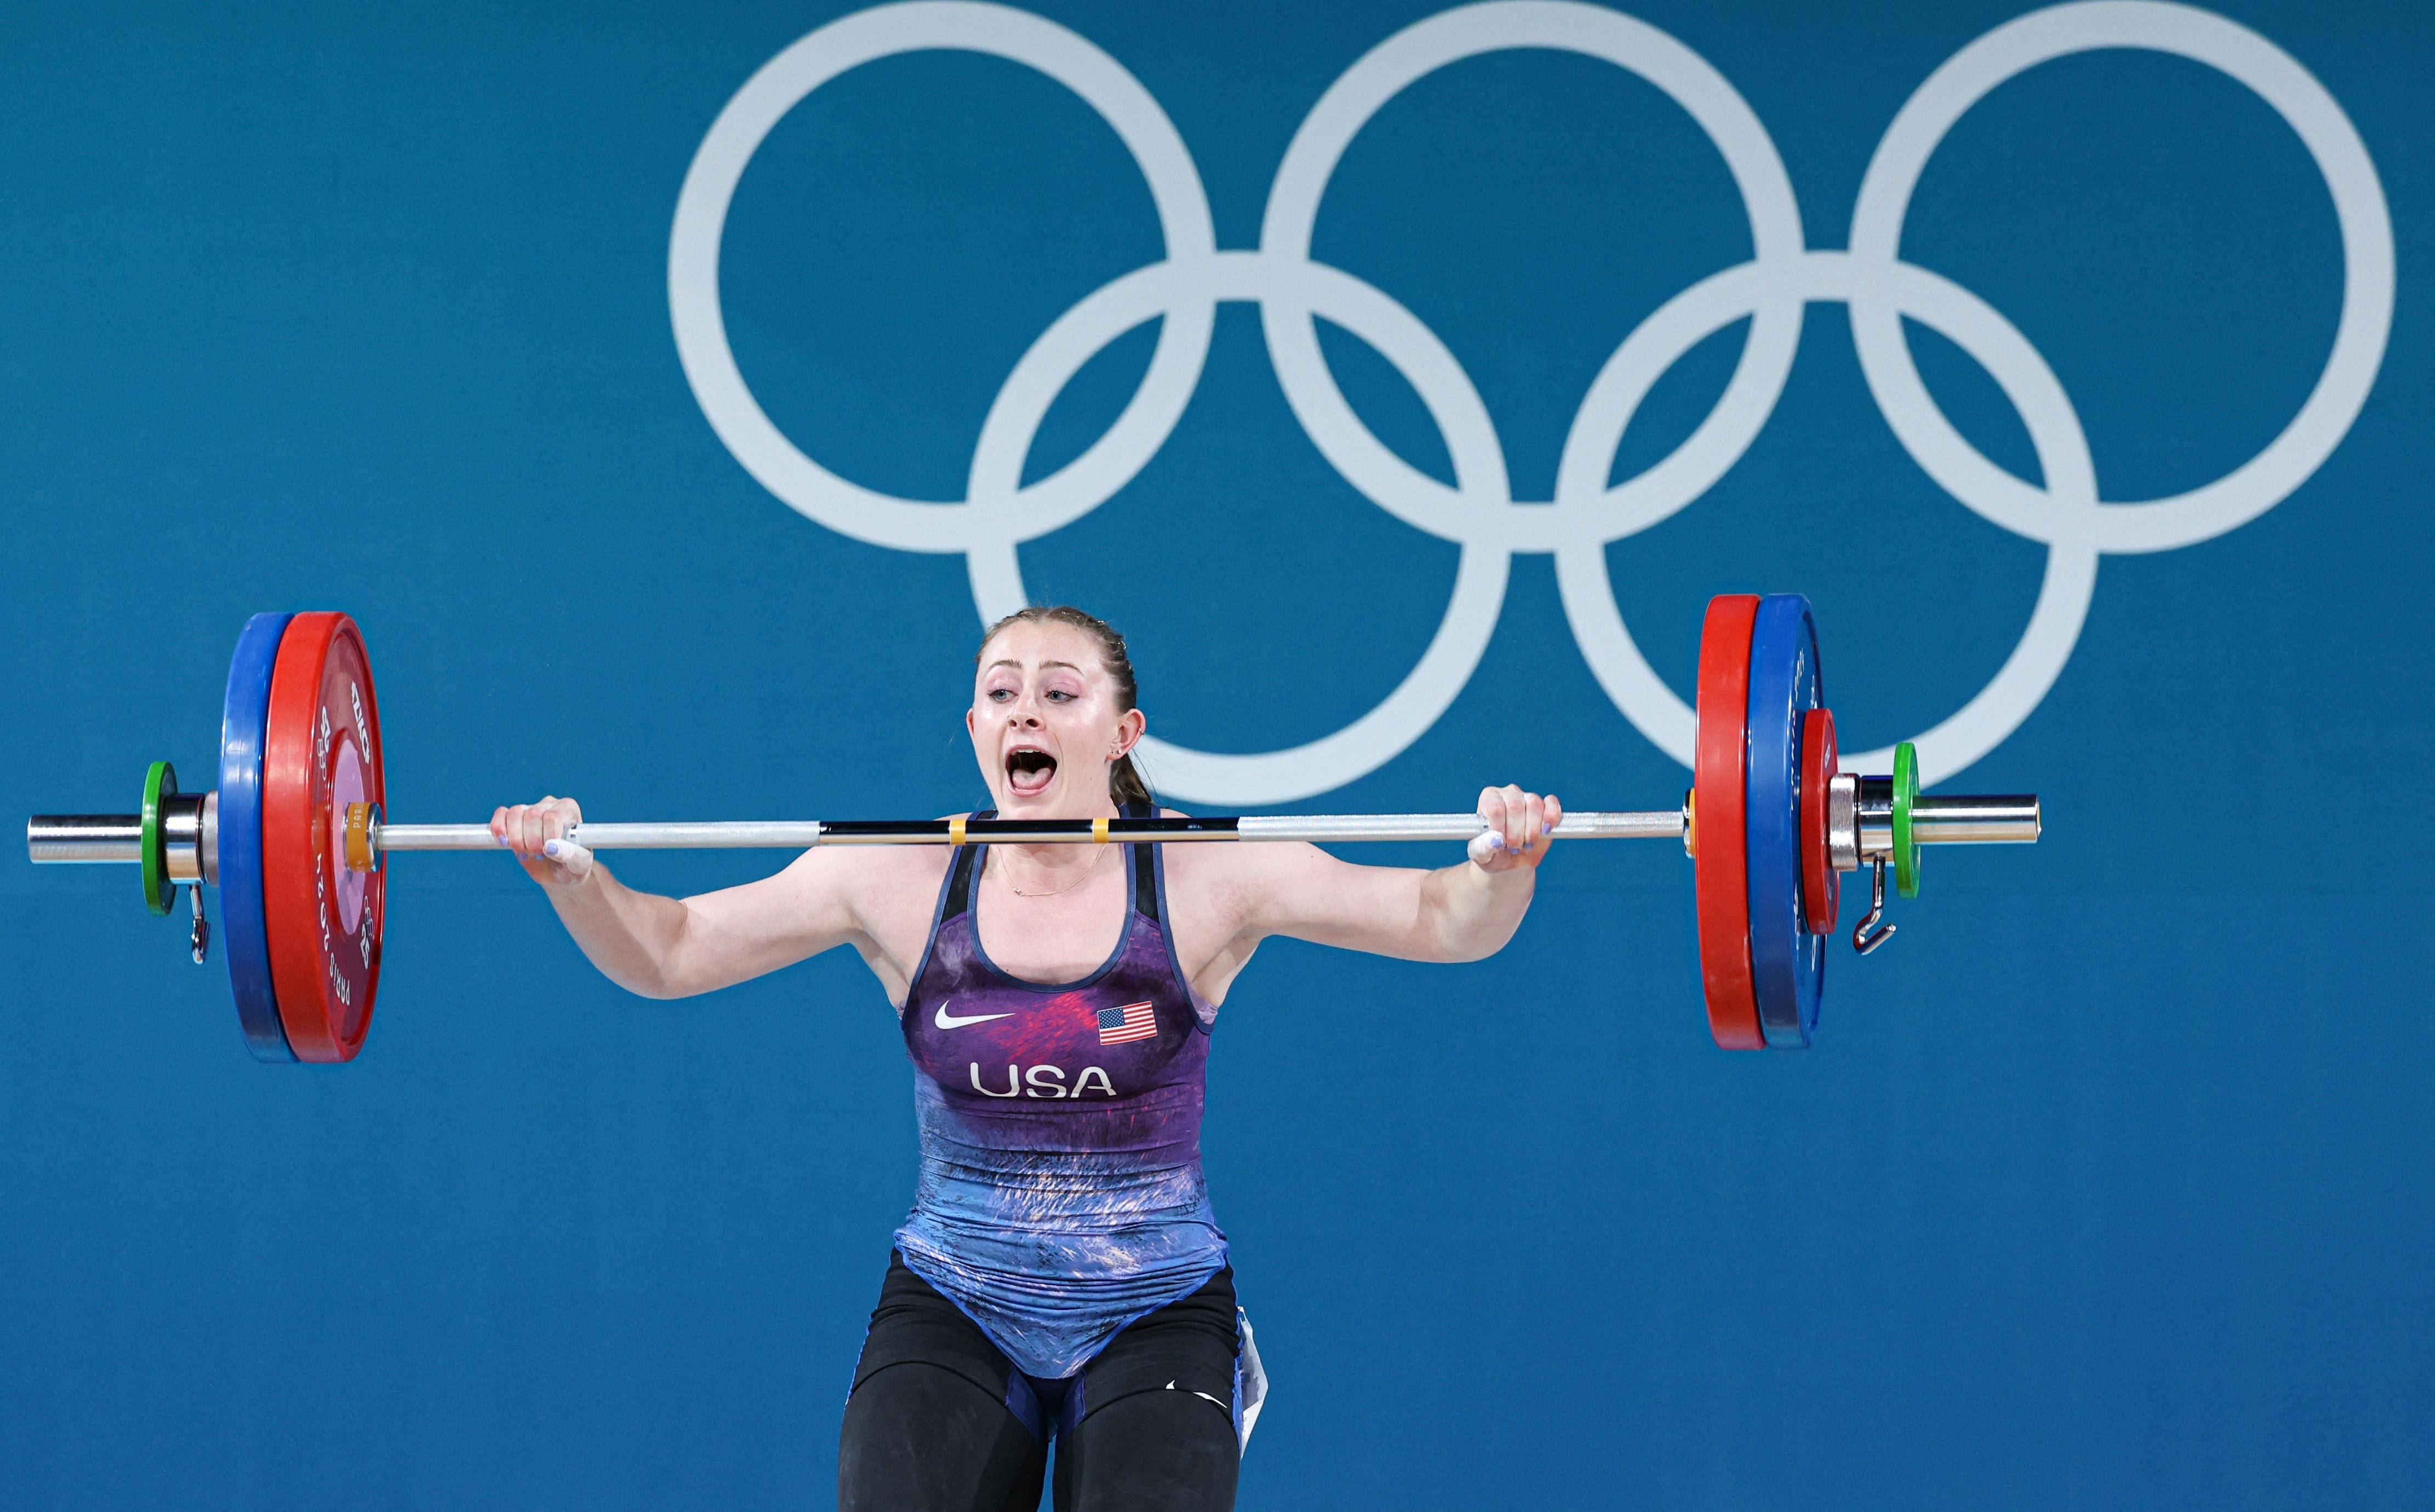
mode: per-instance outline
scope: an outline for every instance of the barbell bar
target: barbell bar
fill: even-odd
[[[151,764],[138,815],[35,815],[26,825],[28,857],[37,864],[127,864],[141,868],[147,908],[169,914],[182,885],[193,902],[192,955],[203,962],[211,940],[201,888],[219,886],[232,984],[249,1043],[262,1059],[345,1061],[361,1051],[377,986],[388,855],[400,852],[498,850],[487,824],[400,824],[387,821],[377,708],[360,631],[344,614],[255,615],[238,641],[224,712],[219,790],[183,794],[168,763]],[[1894,933],[1883,920],[1887,869],[1903,896],[1915,896],[1922,846],[2034,843],[2043,826],[2035,795],[1937,796],[1917,793],[1915,757],[1906,744],[1888,777],[1840,771],[1805,598],[1726,594],[1711,602],[1701,638],[1696,782],[1679,807],[1642,812],[1569,812],[1552,832],[1556,839],[1679,838],[1695,863],[1703,990],[1713,1037],[1725,1048],[1803,1048],[1814,1040],[1822,988],[1824,938],[1838,928],[1840,874],[1869,868],[1873,902],[1851,938],[1864,955]],[[804,849],[838,845],[1469,841],[1489,827],[1474,813],[1015,819],[581,822],[567,836],[588,850]]]
[[[818,846],[1293,841],[1323,843],[1468,841],[1490,828],[1476,815],[1444,813],[1033,820],[980,819],[583,822],[564,837],[590,850],[804,850]],[[1913,801],[1910,824],[1919,844],[2030,843],[2040,836],[2039,802],[2033,796],[1922,797]],[[141,815],[33,816],[26,828],[30,860],[42,864],[142,864],[145,828]],[[167,876],[179,884],[216,880],[216,794],[172,798],[163,804]],[[1690,832],[1690,799],[1682,807],[1667,810],[1568,813],[1550,833],[1561,839],[1682,838]],[[369,830],[371,853],[497,850],[498,842],[487,824],[399,824],[374,820]],[[1858,788],[1851,812],[1858,828],[1840,842],[1863,863],[1891,853],[1891,779],[1839,774]],[[374,869],[349,858],[351,870]]]

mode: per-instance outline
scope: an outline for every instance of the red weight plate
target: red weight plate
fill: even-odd
[[[1745,790],[1749,663],[1757,595],[1720,595],[1711,600],[1704,619],[1700,650],[1694,796],[1695,885],[1700,952],[1705,1000],[1714,1040],[1724,1049],[1759,1049],[1765,1045],[1756,1011],[1750,950],[1745,837]]]
[[[1808,710],[1804,724],[1800,808],[1803,900],[1807,931],[1822,936],[1835,933],[1839,910],[1839,876],[1834,868],[1828,844],[1827,783],[1838,772],[1838,749],[1832,714],[1827,709]]]
[[[379,970],[385,878],[347,869],[340,855],[348,803],[385,803],[379,728],[367,654],[357,627],[343,613],[317,612],[295,615],[283,635],[272,677],[264,744],[262,799],[265,918],[275,998],[287,1038],[298,1060],[348,1061],[359,1052],[369,1026]]]

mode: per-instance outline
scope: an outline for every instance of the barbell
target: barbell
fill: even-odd
[[[228,676],[216,789],[185,794],[167,762],[148,767],[138,814],[34,816],[26,827],[32,862],[136,864],[150,911],[172,914],[181,886],[192,903],[191,955],[205,962],[211,936],[202,888],[216,885],[231,985],[248,1046],[263,1060],[333,1062],[354,1058],[369,1030],[381,965],[387,858],[400,851],[496,850],[487,824],[398,824],[387,820],[379,714],[363,635],[345,613],[319,612],[255,614],[241,631]],[[2035,796],[1923,796],[1911,746],[1898,745],[1891,775],[1866,776],[1840,770],[1810,607],[1804,596],[1732,594],[1708,604],[1699,651],[1694,786],[1679,806],[1648,812],[1568,812],[1552,833],[1558,839],[1679,838],[1693,861],[1700,976],[1711,1036],[1724,1049],[1805,1048],[1818,1031],[1827,938],[1839,928],[1841,873],[1871,869],[1871,904],[1851,936],[1864,956],[1895,932],[1883,919],[1888,868],[1902,897],[1916,897],[1924,845],[2034,842],[2043,821]],[[590,850],[785,848],[871,844],[1469,841],[1486,827],[1476,814],[820,821],[582,822],[569,836]]]

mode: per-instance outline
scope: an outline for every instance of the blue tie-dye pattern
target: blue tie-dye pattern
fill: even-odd
[[[1131,905],[1117,948],[1097,973],[1070,985],[1027,984],[995,969],[980,947],[972,907],[950,907],[958,878],[952,865],[927,953],[908,994],[903,1020],[914,1078],[921,1169],[913,1210],[894,1238],[907,1266],[957,1303],[1027,1375],[1052,1380],[1076,1373],[1129,1321],[1197,1289],[1227,1263],[1227,1245],[1208,1203],[1199,1150],[1209,1022],[1180,974],[1162,921]],[[1146,1001],[1153,1005],[1157,1036],[1114,1046],[1099,1043],[1099,1012]],[[1138,865],[1158,866],[1148,848],[1128,847],[1129,883]],[[942,1030],[935,1022],[942,1006],[954,1020],[1004,1015]],[[979,847],[969,862],[976,880],[986,856]]]

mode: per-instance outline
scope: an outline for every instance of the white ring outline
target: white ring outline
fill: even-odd
[[[1690,762],[1694,715],[1637,651],[1612,592],[1603,548],[1686,507],[1740,459],[1781,397],[1808,300],[1846,302],[1870,391],[1906,451],[1947,493],[2001,527],[2049,546],[2049,564],[2024,637],[1980,694],[1918,738],[1924,782],[1950,776],[2000,744],[2045,697],[2078,641],[2101,553],[2167,550],[2233,529],[2288,497],[2347,436],[2380,369],[2394,301],[2390,212],[2364,143],[2323,86],[2271,41],[2217,14],[2164,0],[2078,0],[2015,18],[1969,44],[1923,81],[1878,143],[1856,203],[1850,253],[1805,249],[1788,180],[1763,127],[1719,73],[1672,37],[1627,15],[1573,0],[1486,0],[1417,22],[1376,45],[1331,86],[1297,131],[1271,188],[1258,253],[1218,252],[1197,169],[1161,108],[1122,66],[1079,35],[1027,12],[972,0],[907,0],[849,15],[804,37],[762,67],[719,114],[688,173],[670,242],[669,296],[681,359],[705,416],[753,477],[803,514],[854,538],[903,550],[964,551],[985,621],[1024,601],[1015,546],[1088,513],[1131,479],[1170,435],[1200,378],[1218,300],[1256,300],[1280,385],[1309,438],[1356,490],[1402,520],[1463,546],[1456,591],[1424,658],[1381,705],[1326,738],[1287,750],[1232,756],[1147,741],[1166,787],[1186,799],[1273,803],[1306,798],[1373,771],[1409,747],[1459,696],[1495,626],[1513,550],[1553,552],[1568,621],[1596,677],[1628,719],[1677,761]],[[716,280],[719,240],[735,183],[771,126],[814,88],[862,61],[928,46],[983,51],[1028,64],[1074,89],[1119,132],[1152,188],[1167,256],[1089,295],[1033,343],[991,407],[962,503],[905,501],[854,486],[803,456],[757,408],[727,347]],[[2333,350],[2307,401],[2273,442],[2224,477],[2167,500],[2101,504],[2076,411],[2042,357],[2003,316],[1948,280],[1898,261],[1900,232],[1920,171],[1956,120],[1989,91],[2036,63],[2087,49],[2164,50],[2214,67],[2257,93],[2299,134],[2332,193],[2344,248],[2344,296]],[[1462,57],[1522,46],[1561,48],[1618,63],[1657,86],[1693,115],[1728,161],[1751,219],[1755,255],[1672,298],[1625,338],[1599,371],[1569,428],[1550,504],[1512,501],[1494,429],[1459,364],[1410,312],[1374,286],[1306,258],[1316,211],[1340,155],[1369,117],[1410,82]],[[1955,431],[1921,383],[1900,327],[1906,314],[1944,333],[1995,377],[2029,430],[2046,486],[2029,485],[1990,463]],[[1423,397],[1458,462],[1452,490],[1412,468],[1373,438],[1338,390],[1316,340],[1315,313],[1370,341]],[[1163,323],[1148,372],[1114,425],[1058,473],[1020,487],[1023,455],[1057,391],[1108,340],[1154,316]],[[1658,464],[1610,490],[1605,475],[1639,400],[1691,344],[1746,316],[1753,324],[1727,392],[1688,439]]]
[[[2049,367],[2016,328],[1965,288],[1912,264],[1871,268],[1839,251],[1813,251],[1790,268],[1747,264],[1701,282],[1666,306],[1642,328],[1667,334],[1662,347],[1652,338],[1617,411],[1598,413],[1596,432],[1578,419],[1559,467],[1601,479],[1634,406],[1661,373],[1700,340],[1746,315],[1770,283],[1816,301],[1848,301],[1861,281],[1875,281],[1891,307],[1952,339],[1991,375],[2024,417],[2040,466],[2064,510],[2095,508],[2094,462],[2076,412]],[[1958,772],[1996,746],[2045,696],[2068,660],[2093,597],[2099,552],[2083,540],[2048,542],[2048,562],[2027,630],[1994,678],[1959,711],[1914,739],[1923,771]],[[1647,662],[1625,626],[1608,572],[1605,537],[1587,531],[1556,547],[1559,589],[1568,620],[1601,685],[1652,742],[1687,766],[1696,736],[1696,715]],[[1892,747],[1848,756],[1853,769],[1891,768]]]
[[[2246,87],[2277,112],[2306,147],[2332,198],[2343,246],[2344,291],[2333,346],[2310,396],[2273,441],[2231,473],[2173,497],[2057,515],[2045,494],[1983,457],[1946,420],[1921,380],[1893,310],[1864,286],[1850,302],[1855,337],[1869,387],[1908,453],[1946,491],[1995,524],[2031,540],[2048,540],[2047,530],[2070,528],[2107,553],[2133,554],[2178,548],[2227,532],[2269,510],[2306,480],[2347,435],[2380,370],[2395,294],[2394,250],[2388,204],[2362,139],[2328,91],[2296,60],[2264,37],[2216,13],[2164,0],[2084,0],[2027,14],[1978,38],[1933,72],[1899,112],[1874,153],[1855,207],[1850,247],[1856,259],[1884,265],[1895,263],[1911,195],[1929,157],[1963,113],[1999,85],[2040,63],[2081,51],[2134,48],[2176,55],[2212,68]]]
[[[1320,202],[1344,151],[1378,110],[1426,75],[1468,58],[1522,47],[1565,51],[1615,64],[1649,82],[1691,116],[1722,154],[1752,226],[1754,262],[1771,265],[1797,263],[1805,250],[1800,213],[1787,172],[1762,124],[1724,76],[1677,39],[1629,15],[1568,0],[1495,0],[1449,10],[1409,26],[1364,54],[1324,93],[1294,134],[1272,184],[1261,232],[1261,253],[1306,266]],[[1761,430],[1792,369],[1804,311],[1800,298],[1761,301],[1740,359],[1716,409],[1671,455],[1607,495],[1602,475],[1595,493],[1559,490],[1553,505],[1513,505],[1491,518],[1470,516],[1442,527],[1429,511],[1397,507],[1392,496],[1400,489],[1424,498],[1445,490],[1377,441],[1344,399],[1326,366],[1307,310],[1272,301],[1262,304],[1263,327],[1276,371],[1296,415],[1341,473],[1399,518],[1451,539],[1471,541],[1492,532],[1511,549],[1548,551],[1580,514],[1640,511],[1639,528],[1685,506],[1725,472]],[[1642,501],[1651,491],[1673,491],[1673,502],[1653,509]]]
[[[1149,186],[1168,260],[1206,257],[1215,248],[1214,225],[1197,167],[1168,117],[1137,79],[1102,50],[1069,29],[1011,7],[963,0],[910,0],[849,14],[800,39],[763,65],[727,103],[698,149],[681,191],[671,236],[668,288],[680,361],[699,403],[723,442],[757,482],[806,517],[854,539],[896,549],[940,553],[964,551],[964,503],[907,500],[855,485],[812,461],[768,419],[743,379],[727,338],[718,289],[719,254],[727,213],[744,170],[774,125],[814,90],[862,63],[913,50],[967,50],[1023,63],[1068,87],[1102,116],[1124,142]],[[1214,302],[1186,301],[1168,314],[1142,384],[1114,426],[1079,457],[1031,488],[1047,500],[1084,494],[1111,472],[1130,478],[1162,444],[1198,383],[1214,323]],[[1104,494],[1070,510],[1069,520],[1103,502]]]
[[[1187,286],[1223,301],[1267,301],[1287,296],[1371,344],[1411,383],[1443,437],[1457,479],[1451,494],[1465,508],[1494,509],[1511,499],[1503,454],[1484,404],[1451,352],[1409,310],[1351,275],[1322,265],[1285,265],[1254,252],[1218,252],[1203,266],[1153,265],[1107,284],[1053,324],[1018,366],[1028,381],[1008,387],[1025,399],[993,405],[976,454],[969,496],[999,512],[1017,508],[1013,490],[1036,430],[1055,396],[1090,358],[1121,335],[1158,314]],[[1447,610],[1419,662],[1375,708],[1325,737],[1287,749],[1247,754],[1208,752],[1145,735],[1139,745],[1148,770],[1174,793],[1224,792],[1232,801],[1257,804],[1287,802],[1354,781],[1378,765],[1368,753],[1383,741],[1403,750],[1434,724],[1468,682],[1499,620],[1512,553],[1499,544],[1464,541]],[[1021,577],[1015,544],[1042,533],[1033,519],[1017,517],[991,540],[972,541],[968,559],[976,600],[987,624],[1030,602]]]

